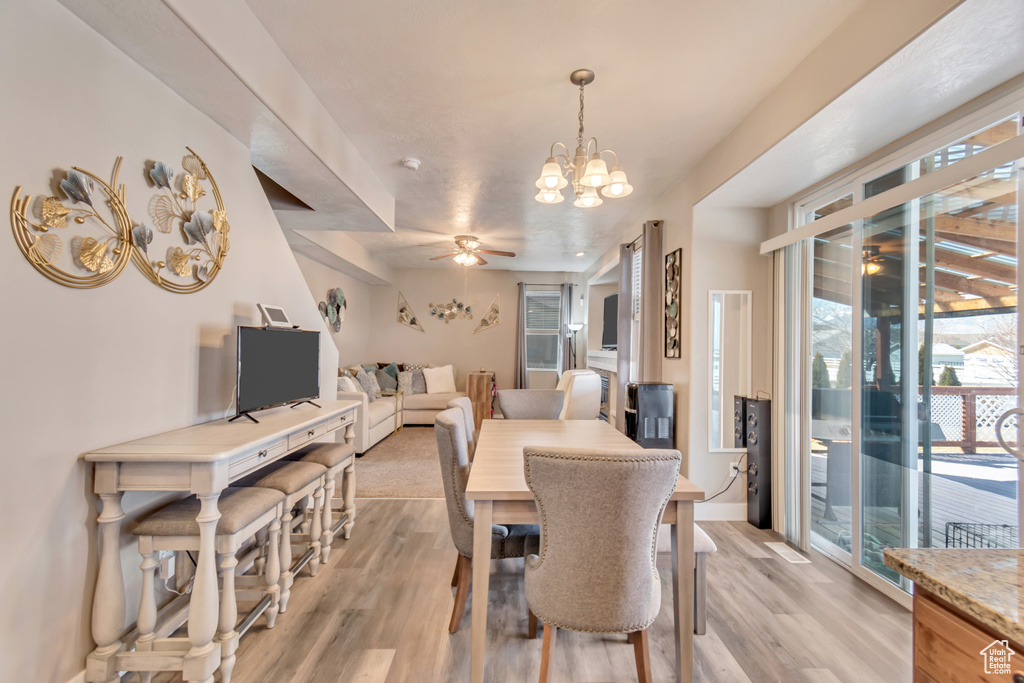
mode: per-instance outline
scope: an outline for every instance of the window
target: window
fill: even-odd
[[[560,366],[560,309],[561,297],[559,291],[528,291],[526,293],[526,350],[528,370],[557,370]]]

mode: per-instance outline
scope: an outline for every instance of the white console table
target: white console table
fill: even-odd
[[[221,660],[220,644],[215,639],[219,617],[218,584],[214,542],[220,492],[235,480],[280,459],[303,446],[344,428],[345,441],[351,443],[354,437],[353,425],[358,401],[318,400],[320,408],[310,404],[277,408],[257,413],[258,424],[245,420],[230,422],[225,418],[85,453],[85,460],[95,463],[94,490],[103,503],[98,520],[100,532],[100,559],[92,612],[92,634],[97,647],[87,659],[86,680],[90,682],[116,682],[120,670],[147,670],[145,659],[163,662],[174,659],[187,682],[211,683]],[[200,548],[189,609],[188,639],[168,638],[151,652],[129,652],[121,640],[125,629],[125,595],[119,550],[123,512],[120,502],[124,491],[179,491],[195,494],[202,503],[197,519],[200,530]],[[349,514],[343,528],[348,539],[354,519],[354,468],[345,468],[343,513]]]

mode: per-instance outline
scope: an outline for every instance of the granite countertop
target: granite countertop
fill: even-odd
[[[1024,643],[1024,625],[1021,621],[1024,610],[1024,550],[1002,549],[886,549],[883,560],[887,566],[913,581],[916,585],[976,619],[997,633],[1019,643]]]

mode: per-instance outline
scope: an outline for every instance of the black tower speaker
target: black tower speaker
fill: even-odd
[[[744,448],[747,446],[746,435],[746,414],[745,397],[741,396],[734,396],[734,448]]]
[[[626,425],[626,435],[645,448],[657,448],[670,449],[674,448],[674,388],[672,384],[662,383],[631,383],[626,385],[625,419]]]
[[[744,398],[746,424],[747,472],[748,491],[747,495],[748,515],[748,522],[760,529],[772,528],[771,445],[771,400]]]

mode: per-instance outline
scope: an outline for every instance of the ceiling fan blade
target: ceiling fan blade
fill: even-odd
[[[515,257],[516,253],[512,252],[502,251],[498,251],[482,249],[477,249],[476,252],[486,254],[500,256],[511,257]]]
[[[454,252],[450,252],[445,254],[444,254],[428,259],[429,260],[437,260],[450,257],[454,255],[456,253]]]
[[[479,256],[478,252],[476,255],[477,263],[479,265],[486,265],[488,262],[486,260]]]

